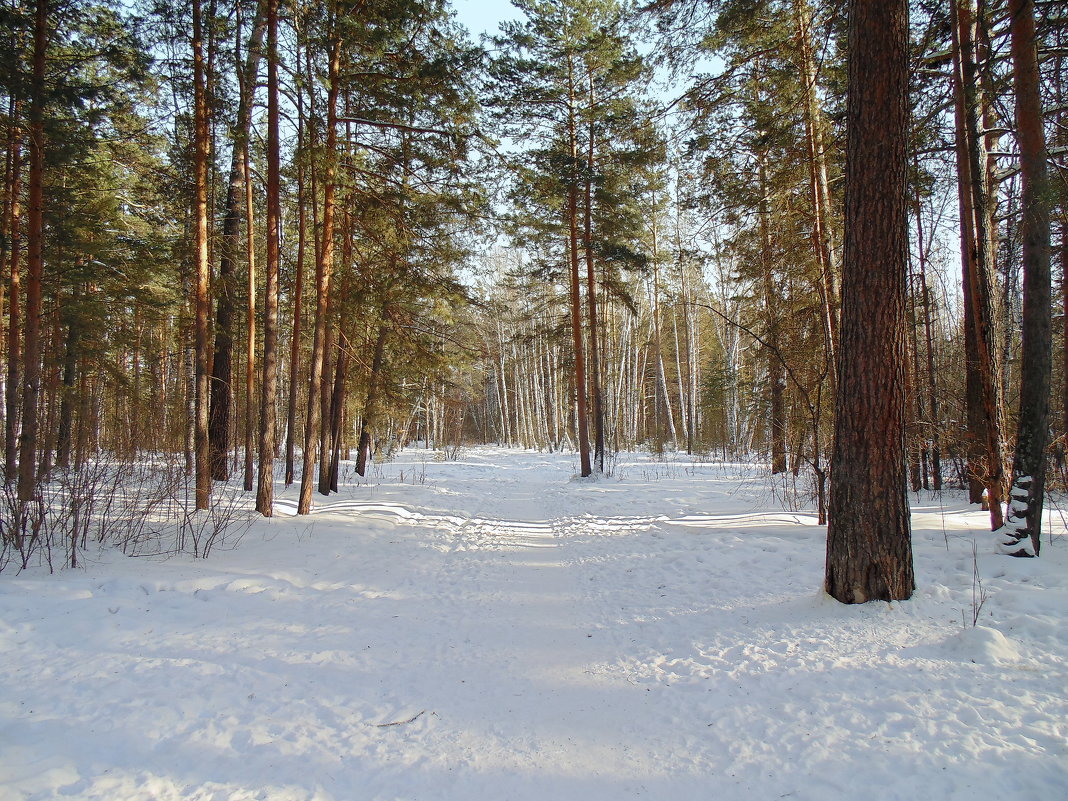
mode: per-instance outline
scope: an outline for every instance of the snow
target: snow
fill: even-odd
[[[279,492],[275,518],[256,523],[231,549],[219,543],[208,560],[126,558],[112,551],[87,554],[87,567],[50,576],[38,569],[0,574],[0,799],[419,801],[556,801],[818,799],[1017,801],[1062,798],[1068,783],[1068,659],[1068,543],[1060,522],[1041,559],[1013,559],[991,553],[986,513],[970,510],[958,494],[911,496],[918,589],[912,601],[844,607],[821,593],[825,532],[810,511],[791,512],[756,469],[673,457],[620,456],[609,478],[576,480],[574,457],[485,448],[465,450],[457,461],[436,461],[427,451],[407,450],[363,485],[348,484],[307,517],[295,517],[296,488]]]

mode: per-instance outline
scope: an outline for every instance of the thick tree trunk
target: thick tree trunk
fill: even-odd
[[[846,208],[839,382],[836,402],[826,566],[826,591],[844,604],[910,598],[914,588],[909,511],[906,490],[904,439],[905,405],[905,368],[904,337],[908,239],[906,187],[908,113],[908,6],[906,0],[853,0],[849,3],[846,193]]]
[[[279,153],[278,0],[267,0],[268,81],[267,170],[267,210],[266,214],[267,234],[263,365],[260,398],[259,455],[257,498],[256,509],[265,517],[273,516],[273,470],[277,437],[276,424],[278,310],[279,296],[280,174]]]
[[[1033,0],[1009,0],[1011,41],[1016,101],[1016,121],[1020,151],[1022,183],[1023,317],[1021,357],[1020,404],[1008,519],[1003,530],[1003,550],[1013,555],[1036,557],[1039,553],[1047,459],[1049,403],[1052,359],[1050,250],[1050,219],[1045,140],[1042,115]]]

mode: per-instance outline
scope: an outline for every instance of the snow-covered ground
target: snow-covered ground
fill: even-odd
[[[1068,797],[1068,543],[1060,521],[1040,560],[995,556],[984,514],[968,510],[958,495],[912,497],[918,591],[910,602],[844,607],[821,594],[825,533],[812,514],[785,511],[763,478],[736,466],[622,455],[610,479],[577,481],[573,456],[471,448],[453,462],[413,449],[377,469],[371,481],[318,501],[313,516],[295,517],[295,489],[279,491],[275,519],[257,522],[233,549],[219,549],[207,560],[126,558],[113,552],[88,554],[88,566],[50,576],[39,570],[0,573],[0,799],[230,799],[372,801],[621,801],[636,798],[670,801],[876,800],[1051,801]],[[973,628],[975,565],[986,597]]]

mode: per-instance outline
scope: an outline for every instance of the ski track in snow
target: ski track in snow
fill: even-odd
[[[983,514],[968,510],[957,495],[912,497],[918,590],[910,602],[844,607],[821,594],[825,532],[810,512],[785,512],[763,480],[731,466],[623,455],[611,479],[575,480],[573,457],[488,449],[468,449],[457,462],[428,462],[425,453],[409,450],[366,485],[345,487],[306,517],[295,517],[295,488],[278,492],[275,519],[258,522],[234,550],[217,550],[210,559],[130,559],[105,551],[86,568],[49,576],[41,569],[0,574],[0,799],[476,801],[554,801],[816,799],[1053,801],[1068,788],[1068,651],[1062,627],[1068,608],[1068,544],[1061,527],[1038,561],[995,556]],[[973,541],[986,599],[972,627]]]

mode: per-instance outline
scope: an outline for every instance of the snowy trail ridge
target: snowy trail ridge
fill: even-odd
[[[889,800],[1042,801],[1065,798],[1068,781],[1068,652],[1063,625],[1068,609],[1068,542],[1059,523],[1041,560],[993,556],[982,519],[956,496],[911,498],[919,591],[910,602],[844,607],[821,595],[825,532],[808,512],[785,511],[762,478],[739,466],[635,456],[620,459],[611,478],[579,482],[569,456],[472,448],[454,462],[437,462],[415,450],[378,469],[374,480],[321,501],[311,517],[295,517],[295,491],[279,488],[275,519],[257,523],[238,545],[205,561],[129,559],[103,552],[86,568],[50,576],[40,571],[0,573],[0,800],[58,799],[263,801],[658,801]],[[972,542],[986,600],[974,617]]]

